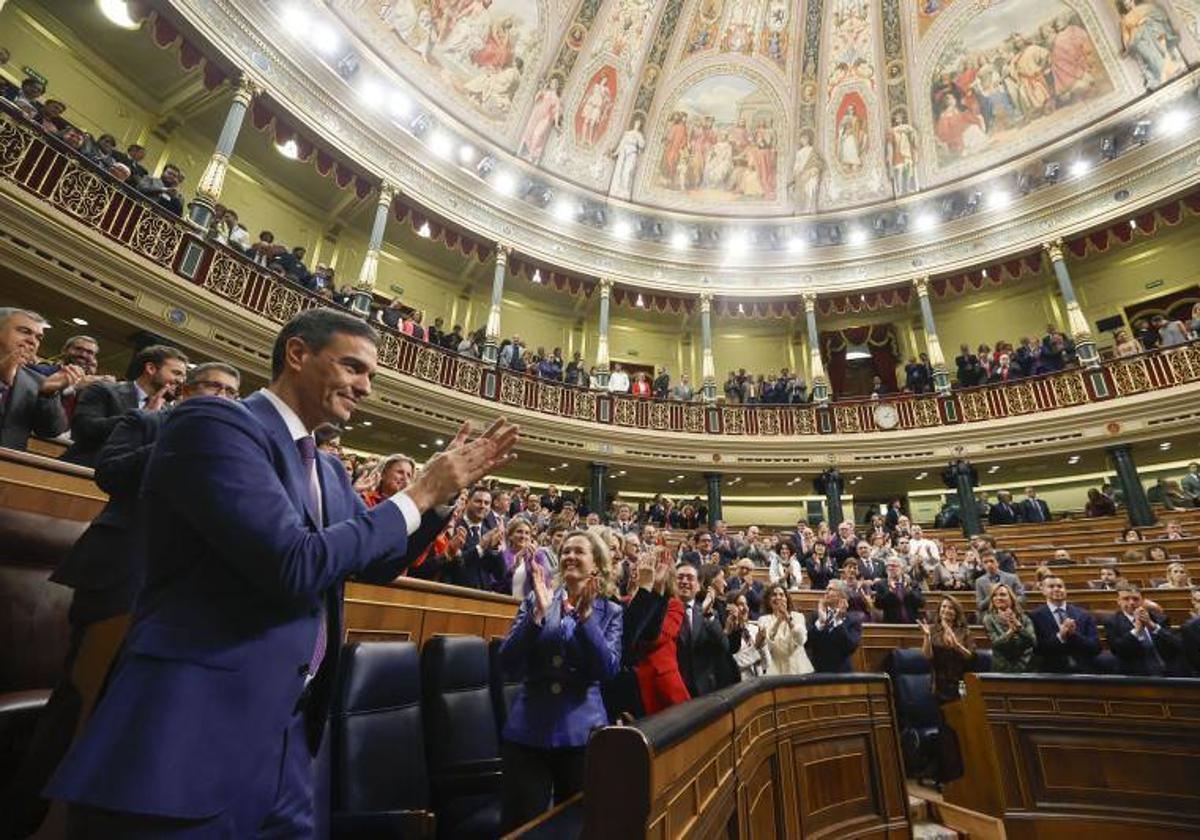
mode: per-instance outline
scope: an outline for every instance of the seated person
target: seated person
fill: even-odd
[[[1116,591],[1121,581],[1119,566],[1114,563],[1100,566],[1098,580],[1088,582],[1089,589]]]
[[[1156,588],[1162,589],[1190,589],[1194,587],[1184,563],[1175,561],[1169,564],[1167,568],[1167,579]]]
[[[1053,575],[1042,580],[1041,588],[1047,602],[1030,613],[1036,637],[1034,652],[1039,670],[1055,673],[1092,673],[1095,669],[1095,660],[1101,650],[1095,619],[1087,609],[1067,603],[1067,591],[1063,579]]]
[[[1024,613],[1009,587],[1000,582],[991,588],[982,622],[991,640],[992,654],[992,670],[1002,673],[1023,673],[1028,671],[1036,641],[1036,637],[1032,621]]]
[[[1073,565],[1074,563],[1067,549],[1059,548],[1054,551],[1053,557],[1046,564],[1050,566],[1058,566]]]
[[[1113,499],[1103,494],[1097,488],[1090,488],[1087,492],[1087,496],[1088,500],[1084,509],[1084,513],[1085,517],[1103,517],[1116,515],[1116,506]]]
[[[991,589],[996,585],[1003,584],[1009,587],[1018,602],[1023,603],[1025,599],[1025,591],[1022,583],[1016,575],[1001,570],[995,552],[988,550],[981,552],[981,556],[984,572],[976,581],[975,587],[977,608],[982,611],[987,603],[990,596]]]
[[[801,588],[802,578],[802,567],[800,561],[796,559],[793,546],[790,542],[782,542],[779,547],[776,558],[772,560],[769,569],[770,583],[783,585],[788,591],[796,591]]]
[[[1117,659],[1121,673],[1134,676],[1169,676],[1183,673],[1178,660],[1183,652],[1179,636],[1169,628],[1166,617],[1159,611],[1150,609],[1144,602],[1140,589],[1125,583],[1117,592],[1118,609],[1106,623],[1106,637],[1109,648]]]

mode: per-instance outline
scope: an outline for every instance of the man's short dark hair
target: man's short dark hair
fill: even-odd
[[[72,336],[65,341],[60,352],[61,355],[65,355],[76,343],[83,342],[88,342],[94,344],[99,348],[99,342],[93,337],[81,334]]]
[[[189,370],[186,381],[187,385],[192,385],[199,381],[209,372],[214,371],[230,376],[240,383],[241,379],[241,373],[234,367],[222,362],[211,361],[197,365]]]
[[[286,324],[277,336],[272,352],[272,381],[276,381],[283,372],[286,343],[291,337],[298,337],[315,353],[324,349],[336,333],[366,338],[378,346],[379,335],[373,328],[360,318],[330,308],[313,308],[297,314]]]
[[[168,360],[174,359],[188,365],[188,358],[180,349],[171,346],[157,344],[146,347],[136,353],[130,364],[128,378],[135,379],[141,376],[147,364],[152,364],[156,367],[160,367]]]
[[[313,434],[318,447],[325,445],[340,437],[343,431],[333,423],[322,423],[315,428]]]
[[[486,493],[490,496],[494,494],[491,488],[483,484],[475,484],[470,490],[468,494],[468,499],[473,497],[477,494],[482,492]]]
[[[127,147],[128,151],[134,151],[136,150],[145,151],[145,147],[143,145],[136,143],[132,143]]]

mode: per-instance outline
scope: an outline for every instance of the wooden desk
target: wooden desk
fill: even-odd
[[[606,727],[594,732],[588,745],[585,786],[585,838],[708,838],[717,836],[834,838],[851,837],[908,838],[911,831],[890,687],[885,677],[816,675],[807,677],[765,677],[678,706],[627,727]]]
[[[1066,832],[1092,840],[1196,838],[1200,813],[1200,680],[967,674],[967,699],[944,706],[948,721],[960,737],[966,774],[946,787],[945,801],[1003,819],[1009,838],[1058,838]]]
[[[0,507],[78,521],[89,521],[97,515],[107,501],[107,496],[94,484],[92,469],[61,462],[41,455],[0,448]]]
[[[514,597],[410,578],[399,578],[388,586],[357,583],[348,583],[345,590],[345,641],[416,641],[420,646],[434,635],[476,635],[488,639],[506,636],[520,603]]]

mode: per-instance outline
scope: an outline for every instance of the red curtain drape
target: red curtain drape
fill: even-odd
[[[876,324],[877,325],[851,327],[840,331],[828,331],[820,333],[820,345],[827,369],[832,393],[836,396],[844,392],[847,367],[846,351],[852,345],[866,345],[871,355],[872,367],[875,375],[879,376],[888,390],[894,392],[899,390],[896,371],[899,358],[894,329],[891,324]]]

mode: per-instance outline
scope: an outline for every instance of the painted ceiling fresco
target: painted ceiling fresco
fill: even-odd
[[[385,63],[486,141],[598,195],[650,206],[713,215],[787,215],[813,213],[899,197],[979,172],[1054,141],[1170,81],[1200,60],[1200,0],[333,0],[328,4]]]

